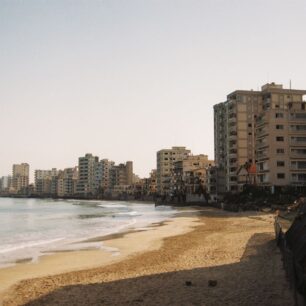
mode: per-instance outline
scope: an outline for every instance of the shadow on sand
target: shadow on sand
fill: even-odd
[[[142,276],[101,283],[96,283],[85,285],[73,285],[60,288],[27,304],[27,306],[50,305],[211,305],[215,306],[220,305],[279,305],[294,305],[292,294],[284,275],[280,254],[272,235],[268,234],[255,234],[250,239],[240,262],[219,266],[207,267]],[[209,280],[217,280],[216,286],[209,286]],[[101,270],[101,279],[103,279],[103,270]]]

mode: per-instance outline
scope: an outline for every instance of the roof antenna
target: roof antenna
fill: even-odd
[[[291,78],[290,81],[290,88],[289,86],[290,90],[292,89],[291,84],[292,86],[291,82]]]

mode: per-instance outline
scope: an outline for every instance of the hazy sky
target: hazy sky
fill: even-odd
[[[35,169],[62,168],[76,165],[78,157],[90,152],[103,158],[109,158],[118,163],[133,159],[135,173],[145,177],[156,164],[156,150],[177,145],[187,146],[195,154],[204,153],[213,159],[213,104],[224,101],[227,94],[236,89],[257,89],[267,81],[281,83],[288,87],[290,78],[294,88],[306,89],[306,1],[284,0],[199,1],[187,0],[128,0],[124,1],[108,0],[98,1],[58,0],[0,0],[0,176],[9,174],[13,163],[29,162],[32,173]]]

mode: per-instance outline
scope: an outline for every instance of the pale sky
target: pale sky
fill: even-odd
[[[63,168],[77,165],[78,158],[88,152],[103,158],[109,158],[117,163],[134,160],[134,173],[144,177],[156,166],[156,151],[173,146],[187,146],[195,154],[204,153],[213,159],[213,105],[225,100],[227,94],[237,89],[256,90],[269,81],[283,84],[287,88],[291,79],[293,88],[306,89],[306,0],[285,0],[209,0],[196,1],[190,0],[121,0],[80,1],[76,0],[0,0],[0,176],[10,174],[13,163],[29,162],[32,172],[36,169]]]

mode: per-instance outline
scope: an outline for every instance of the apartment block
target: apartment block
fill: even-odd
[[[98,165],[99,161],[98,157],[88,153],[84,157],[80,157],[78,165],[79,173],[78,181],[76,190],[77,194],[84,195],[95,194],[96,192],[96,169]]]
[[[111,171],[114,166],[114,162],[107,159],[102,159],[102,160],[98,162],[95,172],[95,175],[96,189],[99,189],[100,187],[104,190],[109,190],[111,186]]]
[[[78,167],[75,167],[71,168],[65,168],[64,170],[60,170],[58,175],[57,182],[57,196],[63,197],[67,197],[72,196],[76,193],[76,188],[78,180]]]
[[[5,193],[9,192],[9,188],[10,188],[12,181],[12,176],[4,176],[0,178],[0,192],[5,192]]]
[[[116,185],[117,186],[131,186],[133,183],[133,162],[131,161],[127,161],[126,164],[122,164],[112,166],[110,173],[111,188],[114,189]]]
[[[25,163],[21,163],[23,164],[14,164],[13,166],[13,170],[12,181],[10,191],[13,193],[24,193],[29,184],[29,164]]]
[[[52,170],[35,170],[34,174],[35,184],[35,193],[38,195],[57,195],[57,183],[59,171],[55,168],[50,169]]]
[[[173,147],[170,149],[164,149],[157,152],[157,173],[156,177],[157,181],[157,192],[163,195],[171,193],[171,179],[174,168],[174,163],[178,161],[182,161],[188,157],[191,151],[183,147]]]
[[[208,155],[201,154],[199,155],[190,155],[181,161],[177,161],[174,163],[173,174],[171,178],[171,190],[173,191],[183,189],[184,193],[189,194],[199,193],[201,189],[203,192],[206,188],[207,176],[207,168],[214,165],[214,161],[208,159]]]
[[[306,94],[306,90],[287,89],[283,89],[282,85],[268,84],[263,86],[262,101],[263,99],[262,110],[256,119],[256,151],[257,179],[259,185],[271,187],[273,192],[274,188],[285,186],[292,186],[301,187],[306,186],[306,102],[302,99]]]
[[[241,191],[244,184],[249,183],[265,186],[271,189],[289,185],[300,186],[305,185],[304,175],[306,171],[306,137],[302,135],[306,130],[306,117],[305,104],[303,100],[306,90],[285,89],[279,84],[272,83],[262,86],[261,91],[253,91],[237,90],[229,94],[226,101],[214,106],[214,122],[215,156],[216,166],[224,171],[225,177],[225,191],[237,192]],[[250,169],[256,169],[252,181],[248,181],[245,171],[239,171],[243,168]]]

